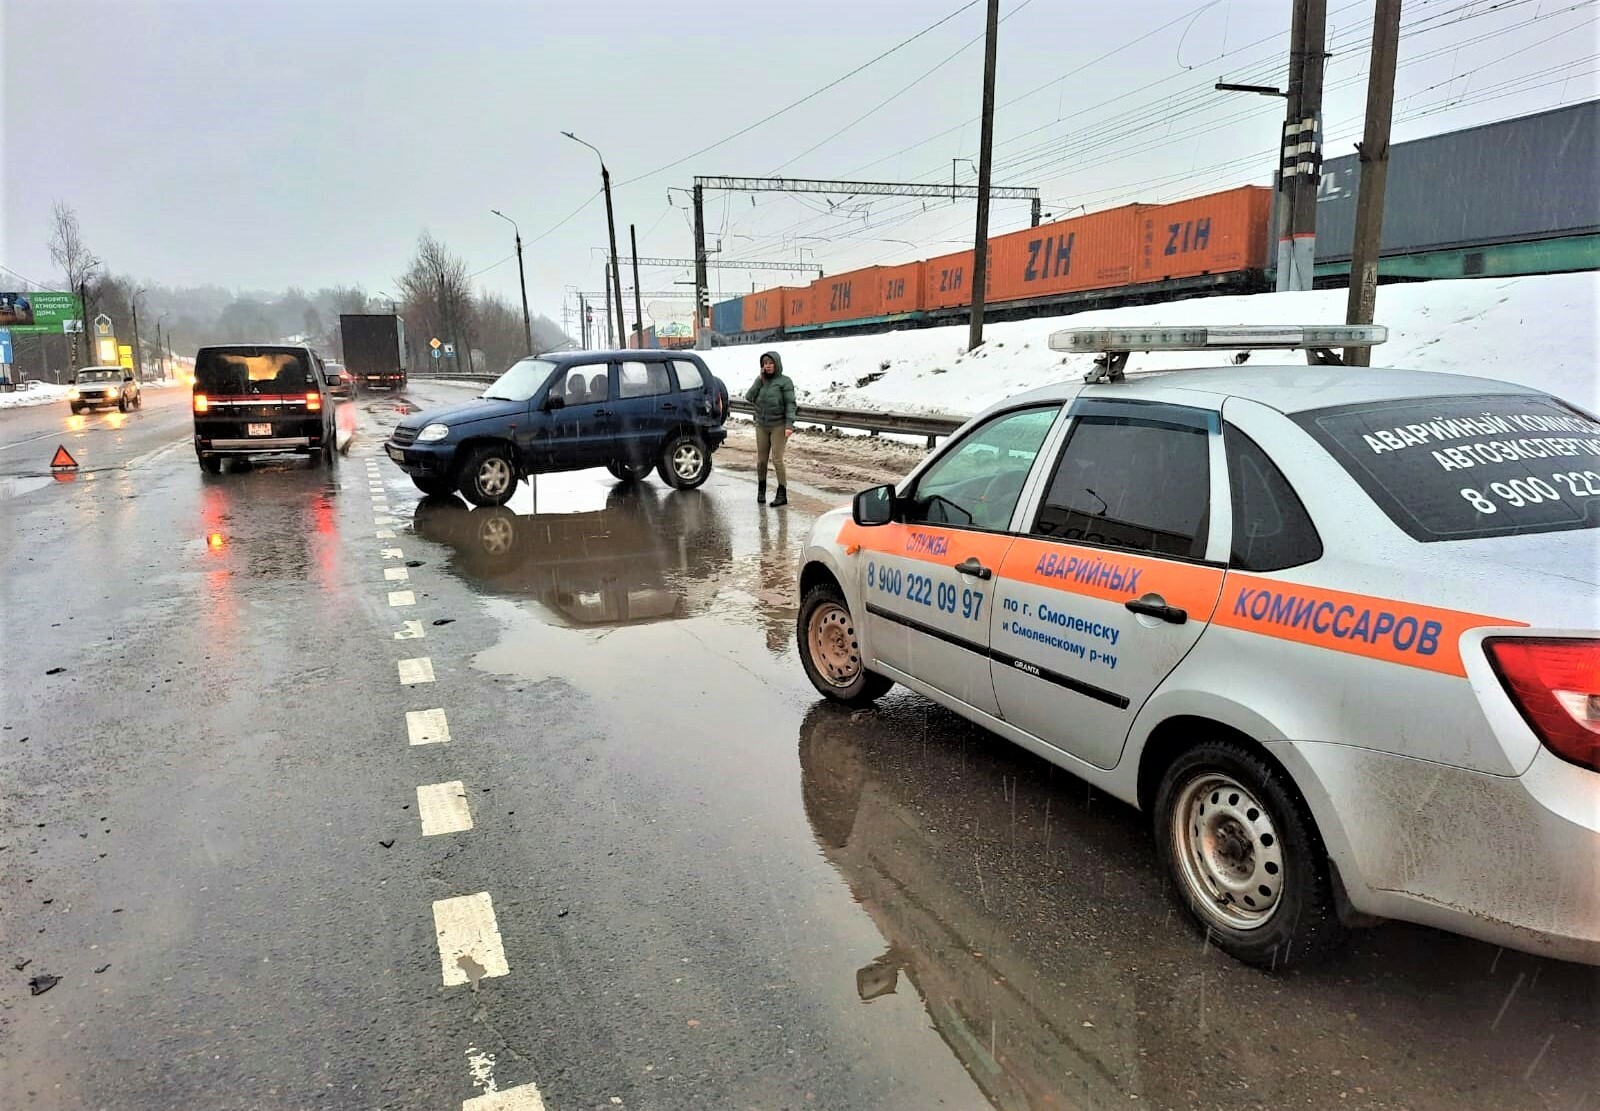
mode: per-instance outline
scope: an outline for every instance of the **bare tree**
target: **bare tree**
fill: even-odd
[[[49,249],[52,259],[62,270],[68,290],[75,292],[92,277],[102,264],[101,259],[84,243],[78,217],[74,209],[64,201],[56,200],[53,207],[52,228]]]
[[[466,262],[425,230],[419,236],[417,250],[406,272],[397,279],[397,286],[404,303],[403,312],[409,334],[421,337],[438,337],[444,342],[453,343],[463,366],[467,365],[475,323],[475,309]]]

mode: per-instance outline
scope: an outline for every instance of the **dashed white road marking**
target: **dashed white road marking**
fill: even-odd
[[[415,639],[425,638],[425,631],[421,621],[407,620],[403,624],[401,629],[393,634],[393,638],[398,640]]]
[[[436,681],[430,656],[397,660],[398,680],[404,685],[412,685],[430,683]]]
[[[526,1083],[509,1089],[488,1091],[481,1095],[462,1101],[462,1111],[545,1111],[546,1107],[536,1086]]]
[[[396,537],[396,533],[392,529],[384,528],[375,529],[375,538],[380,539],[392,539]]]
[[[407,590],[388,592],[388,602],[391,607],[400,607],[415,605],[415,597],[414,592]]]
[[[374,519],[374,525],[382,527],[393,526],[400,523],[396,518],[378,515]],[[380,538],[392,538],[395,534],[391,531],[379,533]]]
[[[441,707],[430,709],[406,712],[406,720],[409,744],[413,746],[437,743],[447,743],[450,739],[450,732],[445,712]]]
[[[381,549],[380,553],[383,558],[388,559],[399,559],[403,558],[403,549],[396,547],[390,547]]]
[[[409,576],[408,570],[403,567],[390,567],[384,569],[384,576],[387,581],[403,581],[408,580]]]
[[[418,810],[424,836],[433,836],[473,829],[473,822],[468,803],[464,784],[461,780],[444,783],[421,785],[416,788]]]
[[[490,896],[486,891],[475,894],[433,901],[433,911],[444,986],[452,986],[471,982],[475,987],[479,979],[506,976],[509,971]],[[480,1106],[501,1107],[518,1105],[489,1104]]]

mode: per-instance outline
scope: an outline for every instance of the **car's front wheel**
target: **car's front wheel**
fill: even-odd
[[[867,669],[860,647],[854,618],[840,590],[830,582],[812,586],[803,597],[797,621],[797,636],[799,652],[805,672],[818,691],[829,698],[851,705],[865,705],[882,696],[893,686],[892,680]]]
[[[458,489],[469,502],[479,506],[496,506],[505,504],[513,495],[518,478],[516,467],[509,448],[496,444],[487,444],[468,451],[458,470]]]
[[[130,407],[128,399],[126,395],[120,395],[117,404],[118,411],[121,412],[126,413]]]
[[[664,482],[677,489],[693,489],[703,484],[708,478],[712,468],[710,451],[702,439],[695,435],[685,434],[671,438],[663,449],[657,466],[658,474]]]
[[[1182,753],[1164,773],[1155,799],[1154,822],[1158,853],[1173,879],[1176,897],[1217,947],[1242,962],[1274,969],[1313,961],[1337,947],[1345,934],[1337,912],[1329,863],[1311,817],[1284,774],[1246,746],[1229,740],[1205,741]]]
[[[606,465],[606,469],[619,481],[629,483],[637,482],[647,477],[651,469],[651,464],[647,462],[634,462],[623,460],[611,460]]]
[[[70,410],[73,415],[79,415],[84,407],[80,404],[72,403],[69,406]]]

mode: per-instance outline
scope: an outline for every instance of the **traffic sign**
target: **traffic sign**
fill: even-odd
[[[441,341],[436,337],[432,337],[429,342],[430,347],[437,351],[441,346]]]
[[[63,445],[59,445],[49,465],[52,471],[77,471],[79,464]]]
[[[441,357],[441,352],[436,346],[430,353],[433,358],[437,359]]]
[[[455,345],[447,343],[442,346],[443,354],[448,357],[454,357],[455,353]]]

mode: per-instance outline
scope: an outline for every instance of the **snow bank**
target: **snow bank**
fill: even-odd
[[[985,325],[986,344],[971,357],[964,356],[967,326],[913,329],[864,336],[718,348],[701,354],[736,394],[744,391],[757,373],[760,350],[778,349],[802,402],[886,410],[970,414],[1008,396],[1056,381],[1081,379],[1093,360],[1087,356],[1063,356],[1048,349],[1049,334],[1065,327],[1341,323],[1348,293],[1338,290],[1206,298]],[[1378,290],[1377,321],[1389,327],[1389,341],[1374,352],[1375,364],[1497,378],[1543,389],[1595,411],[1600,410],[1597,321],[1600,274],[1582,273],[1505,279],[1466,279],[1384,286]],[[1194,353],[1134,354],[1133,369],[1195,366]],[[1277,362],[1273,352],[1257,353],[1256,362]]]
[[[68,386],[44,383],[35,383],[31,389],[8,392],[0,392],[0,409],[17,408],[47,404],[64,401],[68,390]]]

